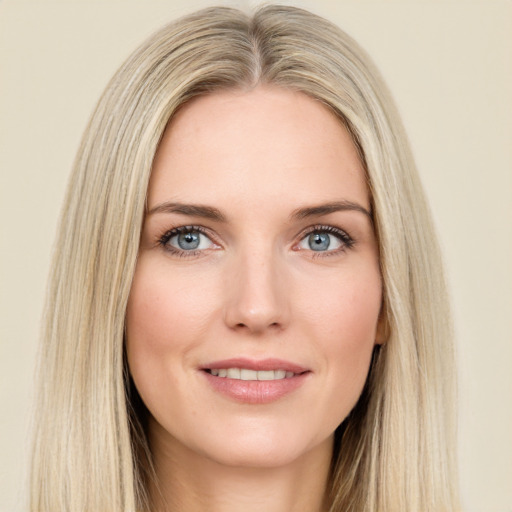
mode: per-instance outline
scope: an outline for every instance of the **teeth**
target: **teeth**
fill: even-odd
[[[258,372],[253,370],[245,369],[241,369],[240,372],[240,379],[243,380],[258,380]]]
[[[273,380],[277,378],[281,379],[283,377],[277,376],[278,372],[281,373],[281,371],[274,371],[270,370],[272,371],[261,371],[257,372],[257,379],[260,380]]]
[[[240,380],[253,381],[262,381],[279,380],[292,377],[296,374],[290,371],[280,370],[258,371],[248,369],[232,368],[226,369],[211,369],[210,373],[215,376]]]
[[[227,369],[227,378],[238,379],[242,378],[241,377],[241,370],[237,368],[231,368]]]

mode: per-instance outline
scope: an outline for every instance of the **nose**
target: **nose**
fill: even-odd
[[[263,333],[270,330],[279,331],[285,328],[289,321],[289,298],[283,266],[271,249],[260,249],[246,252],[238,256],[234,266],[230,267],[226,282],[227,295],[225,307],[225,324],[232,329],[254,334]]]

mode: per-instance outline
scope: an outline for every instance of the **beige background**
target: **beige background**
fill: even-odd
[[[375,59],[398,101],[436,218],[448,266],[456,318],[460,367],[460,444],[461,486],[467,512],[512,512],[512,13],[512,2],[487,0],[467,1],[344,1],[312,0],[295,3],[327,16],[355,37]],[[17,512],[25,509],[29,422],[38,324],[56,221],[72,159],[90,111],[109,77],[128,53],[152,31],[174,17],[213,2],[100,0],[92,1],[0,0],[0,314],[0,512]]]

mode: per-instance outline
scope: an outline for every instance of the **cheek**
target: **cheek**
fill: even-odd
[[[374,345],[382,296],[380,275],[377,268],[367,268],[362,269],[351,269],[344,273],[340,272],[324,281],[309,282],[303,289],[301,309],[307,324],[311,327],[310,338],[315,339],[322,339],[334,350],[352,350],[356,352],[369,344]]]
[[[363,274],[353,273],[345,277],[330,281],[324,292],[315,301],[311,301],[308,313],[308,321],[304,322],[304,329],[309,329],[308,338],[316,341],[318,352],[324,354],[322,373],[325,377],[322,384],[324,390],[322,406],[334,428],[347,416],[358,400],[367,377],[372,354],[376,341],[378,320],[381,302],[381,282],[379,273],[376,271]]]
[[[172,389],[180,386],[180,382],[176,379],[176,372],[170,368],[183,367],[187,362],[187,354],[203,341],[208,331],[209,316],[214,298],[204,293],[200,293],[195,282],[175,272],[170,276],[164,265],[157,264],[149,257],[142,256],[138,262],[127,307],[126,320],[126,347],[128,363],[132,377],[146,405],[151,409],[151,404],[159,399],[156,390],[163,389]]]
[[[137,267],[128,304],[126,320],[128,335],[128,339],[138,345],[144,345],[148,351],[157,351],[168,347],[171,340],[173,346],[177,347],[194,333],[200,332],[205,326],[207,312],[211,310],[213,299],[203,292],[210,287],[202,280],[201,291],[195,282],[175,271],[170,276],[164,265],[155,265],[142,258]]]

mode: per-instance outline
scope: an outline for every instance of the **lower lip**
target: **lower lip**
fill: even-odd
[[[246,381],[238,379],[234,379],[214,376],[208,372],[202,371],[208,382],[212,386],[214,390],[229,397],[230,398],[242,403],[253,404],[263,404],[275,401],[291,393],[299,388],[306,380],[310,372],[305,372],[288,378],[266,381],[256,381],[252,380]]]

